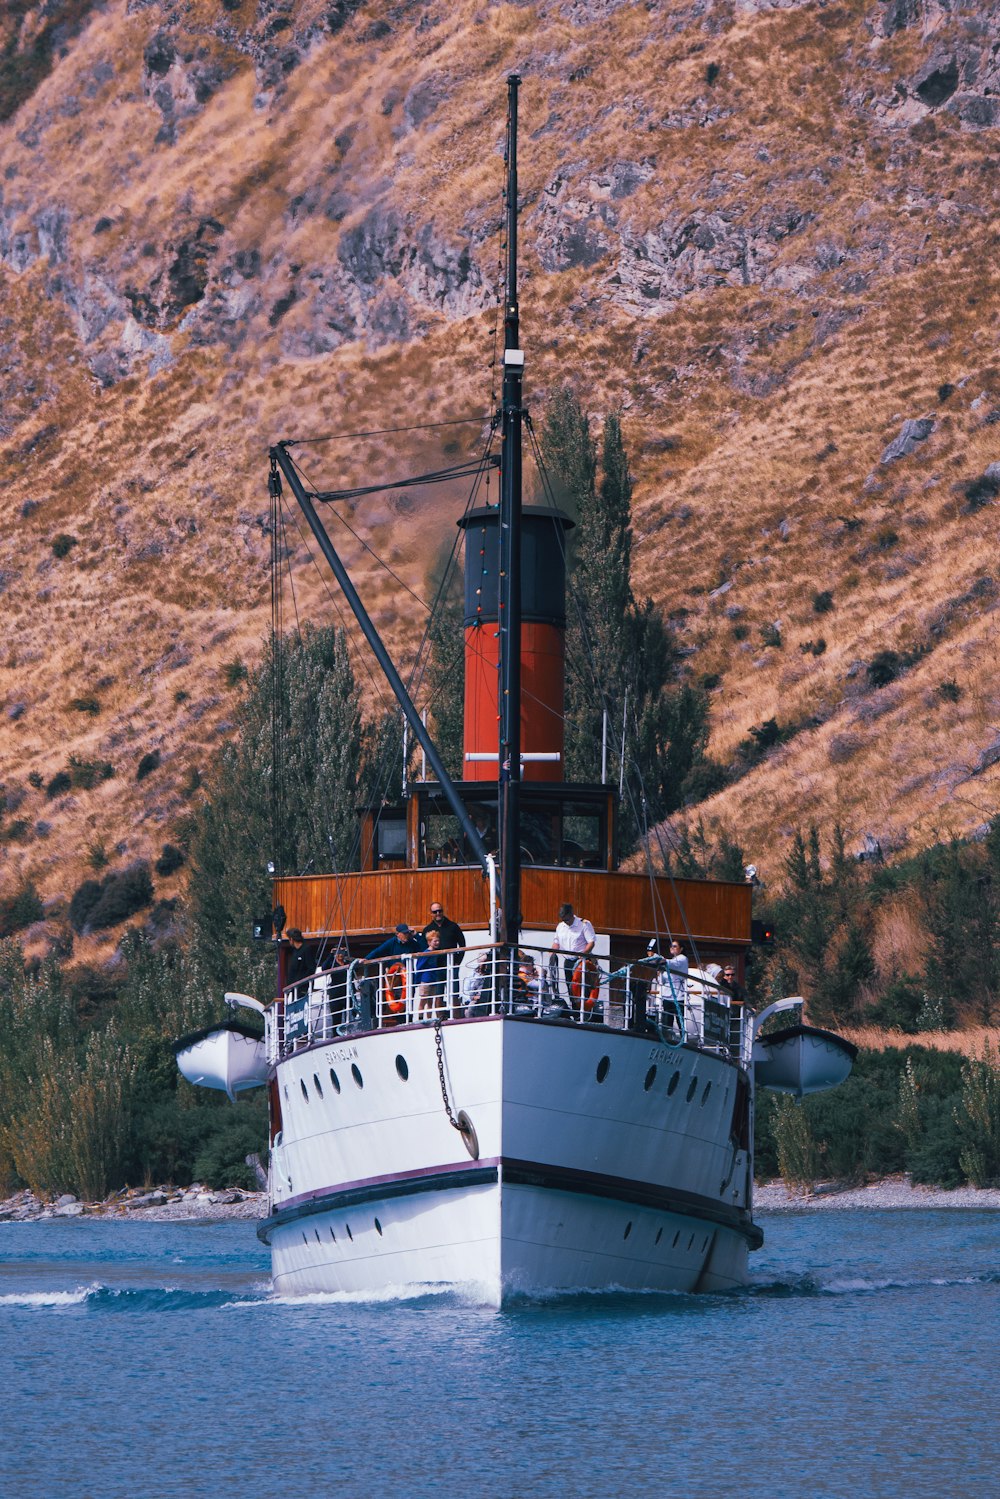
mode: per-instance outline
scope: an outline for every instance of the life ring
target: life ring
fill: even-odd
[[[573,971],[570,988],[574,999],[583,1001],[583,1007],[587,1010],[592,1010],[600,994],[601,973],[600,966],[583,956],[576,965]]]
[[[384,973],[384,980],[386,1000],[386,1008],[389,1014],[396,1016],[405,1012],[407,995],[407,977],[405,964],[400,963],[393,963],[387,967]]]

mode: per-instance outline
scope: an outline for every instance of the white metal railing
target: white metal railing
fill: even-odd
[[[267,1055],[271,1063],[296,1049],[361,1031],[444,1019],[506,1014],[602,1023],[620,1029],[647,1029],[667,1045],[694,1045],[730,1056],[749,1067],[752,1053],[752,1013],[747,1006],[731,1006],[727,992],[709,974],[693,968],[685,978],[668,970],[661,960],[630,962],[612,971],[603,960],[524,945],[514,949],[498,943],[473,947],[412,953],[372,960],[360,958],[321,972],[292,986],[265,1012]]]

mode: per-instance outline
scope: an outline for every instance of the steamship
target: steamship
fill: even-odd
[[[464,779],[452,782],[339,557],[315,508],[327,495],[307,490],[283,442],[270,450],[272,496],[290,489],[389,681],[430,769],[395,805],[362,808],[360,871],[275,877],[272,896],[281,920],[329,955],[347,935],[349,956],[291,983],[286,942],[278,943],[278,998],[265,1006],[238,994],[226,998],[264,1011],[264,1038],[234,1020],[187,1042],[177,1057],[186,1075],[211,1087],[268,1087],[271,1131],[268,1214],[258,1232],[271,1249],[274,1286],[279,1293],[381,1293],[403,1287],[456,1287],[490,1305],[524,1294],[589,1290],[721,1291],[741,1284],[762,1235],[752,1216],[755,1069],[764,1067],[766,1085],[799,1094],[839,1082],[850,1069],[851,1049],[835,1037],[798,1024],[764,1040],[749,1006],[733,1006],[713,975],[728,960],[742,976],[751,937],[751,885],[627,873],[616,866],[618,792],[612,785],[568,783],[563,772],[563,680],[567,517],[551,504],[522,505],[521,458],[524,365],[517,296],[517,77],[508,80],[506,270],[499,501],[462,516],[465,547]],[[422,926],[434,904],[463,929],[467,945],[440,953],[431,983],[408,948],[369,959],[402,919]],[[565,904],[594,927],[591,951],[552,961],[553,928]],[[698,960],[685,977],[659,955],[676,933]]]

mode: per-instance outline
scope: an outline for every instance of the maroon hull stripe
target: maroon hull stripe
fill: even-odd
[[[292,1198],[258,1226],[258,1237],[268,1244],[273,1229],[312,1215],[379,1200],[496,1182],[501,1173],[504,1182],[620,1201],[709,1222],[741,1234],[753,1250],[763,1244],[763,1234],[745,1209],[727,1206],[702,1195],[603,1174],[504,1157],[473,1164],[425,1168],[420,1171],[347,1183],[341,1188],[313,1192]]]

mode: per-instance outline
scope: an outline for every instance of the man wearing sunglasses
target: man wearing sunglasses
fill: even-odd
[[[445,915],[442,902],[433,900],[430,907],[430,920],[423,930],[423,935],[426,939],[432,931],[438,933],[440,949],[464,949],[466,945],[465,934],[457,923]],[[460,953],[456,953],[452,961],[452,971],[451,991],[446,1008],[446,1013],[450,1011],[454,1015],[458,1015]]]

